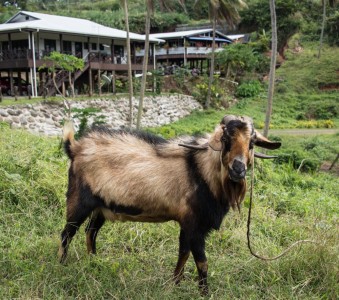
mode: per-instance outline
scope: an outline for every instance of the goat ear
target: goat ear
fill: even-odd
[[[269,140],[262,135],[257,131],[255,129],[255,134],[254,143],[255,145],[266,149],[273,150],[277,149],[281,147],[281,143],[279,142],[273,142]]]
[[[224,130],[225,126],[223,125],[219,125],[215,130],[215,131],[210,138],[208,143],[211,148],[215,151],[221,151],[222,149],[222,145],[221,140],[224,133]]]

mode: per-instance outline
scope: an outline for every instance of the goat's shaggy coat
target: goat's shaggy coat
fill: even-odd
[[[246,191],[245,173],[250,160],[250,156],[254,144],[271,149],[279,148],[280,143],[272,143],[254,131],[251,119],[242,117],[226,116],[212,135],[198,138],[187,137],[168,141],[157,136],[138,131],[108,130],[104,128],[94,128],[78,141],[74,140],[74,130],[67,124],[64,131],[65,150],[71,160],[67,198],[67,223],[61,237],[59,253],[61,262],[65,260],[69,243],[82,223],[91,215],[89,223],[86,229],[87,248],[90,253],[96,253],[96,237],[99,230],[106,220],[154,222],[177,221],[181,226],[178,262],[174,273],[176,282],[180,281],[185,263],[192,251],[199,274],[199,284],[203,293],[207,293],[207,260],[205,254],[205,238],[212,229],[219,229],[223,218],[230,208],[238,207],[243,199]]]

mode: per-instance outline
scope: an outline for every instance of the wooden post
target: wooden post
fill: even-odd
[[[97,81],[98,83],[98,93],[100,97],[101,95],[101,80],[100,75],[100,71],[99,69],[97,73],[98,75]]]
[[[28,94],[28,99],[31,99],[32,95],[32,86],[30,83],[27,88]]]
[[[14,93],[15,101],[19,100],[18,99],[18,86],[14,86]]]
[[[14,94],[14,84],[13,77],[13,73],[12,69],[11,69],[8,74],[9,74],[10,86],[10,96],[13,96]]]
[[[112,93],[115,94],[116,92],[116,82],[115,75],[115,71],[116,70],[112,71],[112,78],[111,83],[112,81]]]
[[[93,87],[92,74],[92,70],[90,67],[89,72],[89,96],[91,97],[93,94]]]

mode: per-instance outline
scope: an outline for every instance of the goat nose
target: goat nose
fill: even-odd
[[[235,159],[232,165],[232,169],[237,173],[240,174],[246,171],[245,164],[242,162],[236,159]]]
[[[229,168],[229,175],[231,180],[235,182],[239,182],[241,180],[245,178],[246,173],[246,169],[245,164],[240,161],[235,159],[232,165],[232,168]]]

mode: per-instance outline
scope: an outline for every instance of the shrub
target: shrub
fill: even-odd
[[[236,91],[236,96],[239,97],[245,98],[257,96],[262,90],[262,88],[260,82],[257,80],[250,80],[252,81],[245,82],[239,85]]]
[[[321,119],[327,119],[334,118],[339,116],[339,103],[335,99],[331,100],[317,101],[312,102],[308,104],[306,113],[306,117],[310,118]]]
[[[331,120],[300,120],[296,122],[296,128],[334,128],[335,126],[334,122]]]
[[[75,108],[71,111],[75,112],[74,119],[79,119],[80,123],[79,125],[79,129],[75,136],[77,139],[81,137],[84,133],[90,126],[89,122],[91,118],[92,120],[92,124],[90,125],[97,125],[104,124],[105,122],[105,116],[101,115],[97,115],[101,110],[97,108],[89,107],[88,108],[80,109]]]
[[[299,169],[304,172],[312,172],[316,171],[319,167],[320,166],[320,162],[318,159],[314,158],[310,158],[308,154],[305,152],[296,150],[289,153],[285,153],[281,154],[276,158],[275,157],[275,162],[279,164],[283,164],[290,163],[294,169],[298,170]]]
[[[214,82],[211,87],[211,101],[210,105],[214,108],[218,108],[225,107],[225,105],[227,101],[227,91],[223,88],[220,85],[220,81],[218,80],[218,76],[215,76],[215,78]],[[196,84],[196,88],[194,92],[191,94],[203,105],[205,105],[208,93],[208,86],[209,86],[207,77],[205,77],[203,81],[203,82]]]

